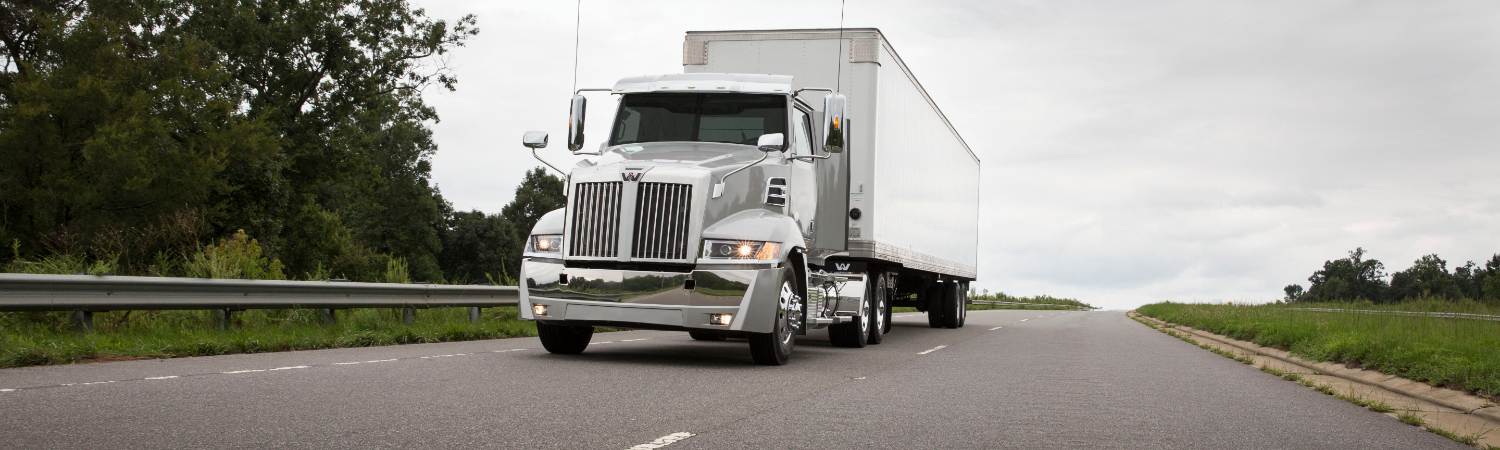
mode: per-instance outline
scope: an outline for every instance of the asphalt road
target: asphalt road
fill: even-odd
[[[899,315],[885,344],[859,349],[831,348],[822,334],[802,339],[788,367],[752,366],[745,342],[695,343],[683,333],[643,331],[598,334],[584,356],[556,356],[545,353],[534,338],[93,364],[0,370],[0,448],[522,447],[625,448],[654,442],[676,448],[1082,448],[1466,448],[1448,440],[1215,355],[1134,323],[1119,312],[975,311],[961,330],[929,329],[921,314]]]

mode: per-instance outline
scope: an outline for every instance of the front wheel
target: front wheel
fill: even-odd
[[[536,323],[539,337],[544,347],[548,352],[556,354],[578,354],[583,352],[590,343],[594,330],[589,326],[577,326],[554,324],[540,321]]]
[[[695,330],[688,332],[690,337],[694,340],[703,341],[724,341],[728,338],[724,333],[712,331],[699,331]]]
[[[795,345],[795,336],[802,325],[802,297],[799,293],[795,280],[796,272],[789,267],[783,270],[782,283],[776,316],[771,333],[757,333],[750,336],[749,341],[752,358],[758,365],[783,365],[788,361]]]

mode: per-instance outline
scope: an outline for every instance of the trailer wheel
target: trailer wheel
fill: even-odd
[[[552,324],[539,320],[536,324],[539,337],[544,347],[548,352],[556,354],[578,354],[583,352],[590,343],[594,330],[592,326],[579,326]]]
[[[713,331],[699,331],[695,330],[688,332],[690,337],[694,340],[703,341],[724,341],[728,338],[726,334]]]
[[[968,283],[962,283],[958,285],[959,301],[959,316],[958,327],[961,328],[965,326],[967,315],[967,306],[969,301],[968,292]]]
[[[942,309],[945,313],[942,319],[942,325],[946,328],[954,329],[961,326],[962,316],[966,309],[961,300],[957,283],[942,283]]]
[[[802,296],[798,293],[796,280],[797,272],[788,267],[783,269],[780,296],[772,333],[756,333],[749,336],[749,341],[752,358],[758,365],[782,365],[786,363],[795,345],[795,336],[802,325]]]
[[[889,287],[887,283],[887,278],[883,273],[872,272],[870,276],[872,280],[867,296],[870,300],[871,308],[868,315],[872,323],[867,332],[866,343],[872,345],[882,344],[884,333],[889,331]]]
[[[927,317],[930,328],[942,328],[944,323],[944,318],[949,308],[945,307],[946,303],[942,301],[944,292],[943,284],[939,282],[928,283],[924,291],[923,300],[927,307]]]

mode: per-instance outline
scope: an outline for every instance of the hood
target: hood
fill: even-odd
[[[620,145],[609,147],[596,160],[580,162],[574,173],[575,179],[582,181],[620,181],[620,173],[640,168],[648,173],[647,182],[653,172],[671,172],[678,175],[695,175],[707,178],[712,175],[720,175],[760,158],[763,154],[754,146],[720,143],[692,142],[654,142],[648,143]]]

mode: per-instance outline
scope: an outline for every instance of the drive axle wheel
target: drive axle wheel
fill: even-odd
[[[594,331],[591,326],[576,326],[556,324],[552,324],[539,320],[536,324],[539,337],[544,347],[548,352],[556,354],[578,354],[583,352],[589,344]]]
[[[884,334],[889,331],[889,322],[890,316],[888,299],[890,291],[887,282],[887,277],[883,274],[877,272],[871,274],[871,281],[868,296],[871,306],[869,314],[871,325],[867,331],[866,344],[877,345],[882,343]]]

